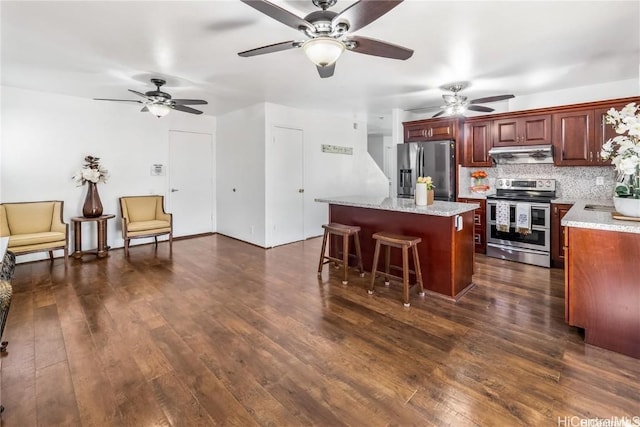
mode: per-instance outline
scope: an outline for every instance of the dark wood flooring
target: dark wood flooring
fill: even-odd
[[[112,250],[108,258],[72,260],[66,271],[60,259],[18,265],[13,283],[14,293],[5,333],[9,351],[1,358],[2,426],[168,426],[251,425],[455,426],[570,425],[571,420],[640,417],[640,360],[583,344],[580,331],[564,324],[563,272],[477,256],[474,288],[457,303],[412,294],[412,308],[402,308],[400,284],[377,285],[374,297],[366,294],[369,277],[361,278],[354,272],[347,287],[341,284],[340,271],[326,265],[320,281],[316,274],[321,238],[266,250],[219,235],[175,241],[171,257],[166,243],[133,247],[127,260],[121,250]]]

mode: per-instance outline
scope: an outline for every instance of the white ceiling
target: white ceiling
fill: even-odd
[[[222,0],[214,1],[4,1],[0,2],[1,26],[1,85],[86,97],[137,99],[127,88],[143,92],[153,89],[148,79],[162,76],[169,83],[163,88],[177,98],[203,98],[210,104],[196,107],[213,116],[265,101],[299,108],[331,110],[361,118],[388,115],[393,108],[408,109],[441,104],[441,85],[460,80],[471,81],[471,86],[462,93],[471,99],[508,93],[518,95],[638,78],[640,47],[640,1],[406,1],[355,34],[378,39],[414,49],[414,55],[406,62],[347,52],[338,60],[334,77],[320,80],[314,65],[297,49],[243,59],[236,52],[288,40],[304,40],[303,35],[238,1]],[[272,1],[301,17],[316,9],[310,1]],[[331,10],[342,11],[354,1],[340,0]],[[124,103],[121,108],[140,108]]]

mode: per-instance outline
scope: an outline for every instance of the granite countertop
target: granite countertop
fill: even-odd
[[[480,208],[480,205],[476,203],[466,203],[439,201],[437,199],[432,205],[424,206],[416,206],[413,198],[411,199],[356,195],[352,196],[344,196],[336,197],[316,198],[314,201],[338,205],[393,211],[438,216],[450,217]]]
[[[581,200],[576,200],[573,206],[562,219],[561,225],[564,226],[622,232],[640,234],[640,221],[635,221],[617,220],[612,218],[613,206],[612,200],[603,200],[583,199]],[[593,205],[597,207],[597,210],[585,210],[585,205]]]

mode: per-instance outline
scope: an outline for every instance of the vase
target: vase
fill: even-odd
[[[433,204],[434,200],[434,190],[427,190],[427,205],[429,205]]]
[[[89,181],[88,184],[88,188],[85,200],[83,207],[83,216],[89,218],[95,218],[101,216],[103,212],[103,208],[97,189],[97,184]]]
[[[416,183],[415,194],[415,204],[418,206],[426,206],[428,203],[428,197],[427,184],[425,183]]]
[[[627,198],[615,196],[613,202],[614,200],[614,205],[617,212],[624,216],[631,217],[640,217],[640,199],[631,198]]]

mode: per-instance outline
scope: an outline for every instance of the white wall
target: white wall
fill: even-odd
[[[265,104],[257,104],[250,107],[219,116],[217,120],[217,162],[216,169],[218,222],[217,227],[219,233],[264,247],[266,243],[265,233]]]
[[[368,134],[367,139],[367,148],[368,152],[379,167],[380,169],[384,171],[384,136],[381,134]]]
[[[321,225],[328,221],[328,205],[314,201],[315,198],[361,194],[380,196],[388,196],[387,179],[367,152],[367,130],[366,123],[357,119],[330,115],[326,112],[304,110],[268,103],[266,107],[266,120],[267,138],[270,138],[270,129],[274,126],[282,126],[302,129],[304,133],[304,182],[305,194],[304,210],[305,238],[322,235]],[[322,144],[353,147],[353,155],[326,153],[321,151]]]
[[[8,202],[44,200],[64,200],[64,220],[70,224],[69,217],[80,216],[87,187],[76,187],[71,177],[82,164],[85,156],[90,154],[101,158],[101,163],[109,170],[111,177],[106,184],[99,184],[98,188],[105,213],[117,214],[117,218],[108,222],[108,244],[115,248],[123,245],[119,222],[117,198],[124,195],[161,194],[167,199],[168,172],[165,176],[151,176],[150,168],[153,163],[168,165],[168,144],[169,130],[177,130],[208,133],[215,136],[216,118],[209,116],[199,116],[174,112],[160,119],[148,113],[141,113],[138,105],[98,101],[49,93],[30,91],[2,86],[1,108],[2,122],[1,138],[0,201]],[[87,223],[83,233],[83,245],[85,249],[95,247],[95,230]],[[36,254],[30,257],[22,256],[19,261],[44,258],[44,255]]]

